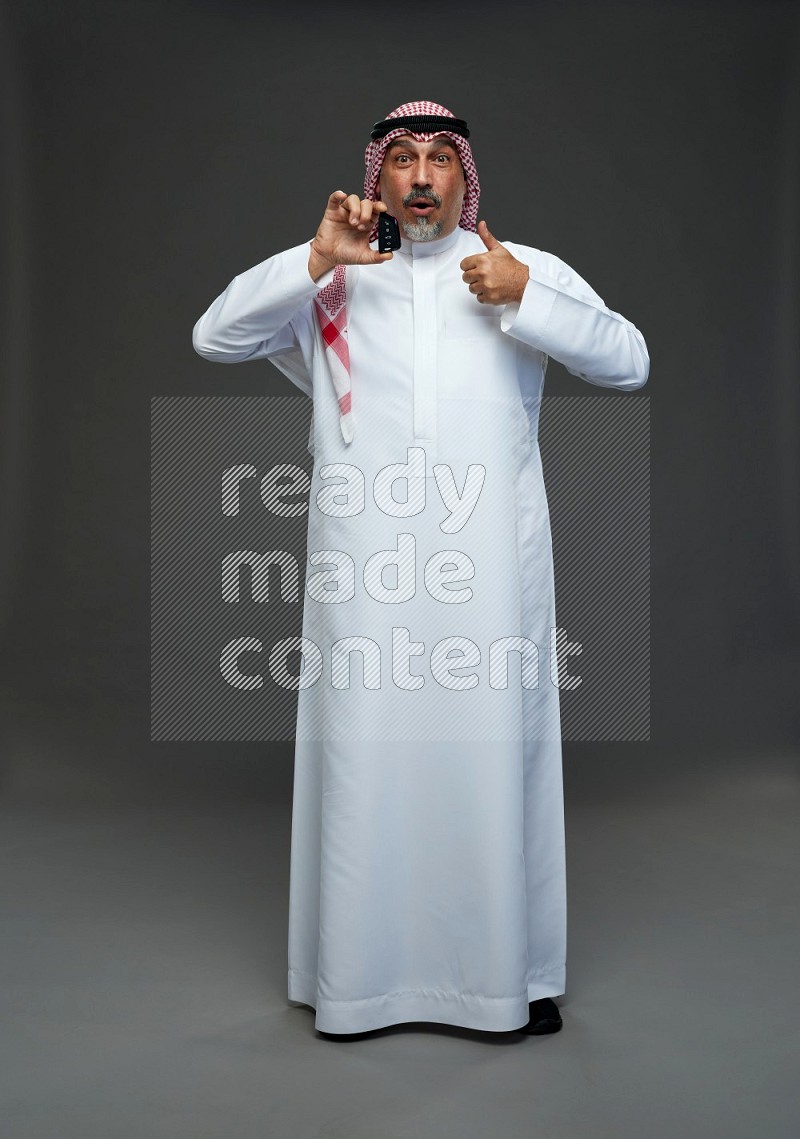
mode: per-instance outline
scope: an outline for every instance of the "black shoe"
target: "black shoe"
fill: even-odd
[[[378,1030],[365,1030],[360,1032],[350,1033],[331,1033],[320,1030],[316,1030],[318,1035],[323,1038],[334,1041],[348,1041],[362,1039],[370,1036]]]
[[[561,1029],[563,1024],[558,1007],[551,998],[542,998],[529,1003],[529,1023],[519,1029],[522,1033],[536,1035],[555,1033]]]

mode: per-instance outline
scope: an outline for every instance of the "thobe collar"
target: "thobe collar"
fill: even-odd
[[[412,241],[403,237],[401,232],[401,247],[396,252],[413,259],[430,256],[446,251],[458,240],[461,234],[465,232],[459,225],[451,233],[443,237],[430,241]],[[377,240],[372,245],[377,249]]]

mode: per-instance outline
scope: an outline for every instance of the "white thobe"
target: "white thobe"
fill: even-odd
[[[299,689],[291,845],[288,998],[315,1008],[317,1029],[345,1034],[413,1020],[507,1032],[527,1023],[529,1001],[566,992],[566,878],[555,606],[550,523],[538,444],[538,418],[548,356],[591,385],[632,391],[647,383],[650,359],[640,330],[606,304],[574,270],[550,253],[509,242],[501,243],[530,269],[521,303],[483,306],[463,283],[459,261],[486,248],[477,234],[459,229],[430,243],[408,242],[385,264],[346,268],[354,441],[347,446],[339,429],[338,408],[312,301],[331,273],[315,283],[308,274],[309,243],[287,250],[237,276],[195,325],[192,343],[201,356],[224,363],[269,357],[313,402],[306,594],[303,621],[305,686]]]

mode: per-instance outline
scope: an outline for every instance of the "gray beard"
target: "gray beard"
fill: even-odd
[[[430,241],[436,239],[439,235],[442,229],[443,224],[441,220],[430,223],[428,218],[423,217],[413,223],[407,222],[403,222],[403,230],[407,238],[412,241]]]

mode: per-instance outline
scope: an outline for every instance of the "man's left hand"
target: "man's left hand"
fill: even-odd
[[[486,253],[473,255],[462,260],[459,267],[463,270],[462,277],[480,303],[501,304],[520,302],[529,277],[528,267],[519,261],[500,244],[489,231],[485,221],[479,221],[477,231],[487,249]]]

